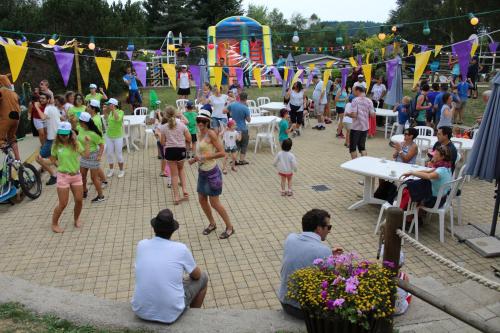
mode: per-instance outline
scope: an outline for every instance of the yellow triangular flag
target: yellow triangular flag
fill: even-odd
[[[330,61],[326,62],[325,66],[327,67],[325,68],[331,68],[333,65],[334,61]]]
[[[329,79],[330,75],[332,71],[331,69],[327,69],[324,71],[323,78],[323,84],[322,91],[325,91],[326,89],[327,83]]]
[[[434,56],[437,56],[440,52],[443,47],[443,45],[435,45]]]
[[[284,67],[284,80],[287,81],[288,77],[289,69],[288,67]]]
[[[385,54],[385,47],[384,47],[380,49],[382,58],[384,58]]]
[[[95,61],[105,84],[106,89],[108,88],[109,78],[109,74],[110,72],[112,59],[108,57],[95,57]]]
[[[177,78],[175,64],[162,64],[162,66],[170,81],[175,91],[176,87],[176,80]]]
[[[258,88],[261,88],[261,79],[262,81],[261,72],[261,68],[257,67],[254,67],[253,72],[254,78],[256,81]]]
[[[368,52],[365,57],[366,57],[366,64],[370,64],[369,63],[370,52]]]
[[[214,66],[213,68],[215,84],[219,89],[221,88],[222,76],[222,67],[218,66]]]
[[[81,55],[84,50],[84,48],[78,48],[78,51]]]
[[[311,71],[315,68],[315,64],[309,64],[308,66],[310,71]]]
[[[113,60],[116,60],[117,55],[117,51],[109,51],[110,54]]]
[[[362,65],[362,69],[366,82],[366,92],[368,92],[371,82],[371,78],[372,64],[364,64],[366,65]]]
[[[9,38],[7,38],[8,44],[11,45],[16,45],[16,44],[13,39]]]
[[[410,43],[408,43],[407,46],[407,53],[409,57],[410,55],[411,54],[414,47],[414,44]]]
[[[470,57],[473,57],[479,45],[477,44],[479,43],[473,43],[472,46],[470,55],[472,56]]]
[[[304,71],[303,69],[299,69],[295,74],[292,80],[290,87],[291,87],[295,84],[294,83],[298,81],[299,77],[302,73]]]
[[[23,65],[28,49],[27,47],[8,44],[3,44],[5,49],[9,64],[12,75],[13,82],[15,82],[17,79]]]
[[[355,68],[358,67],[357,63],[354,58],[355,57],[349,57],[349,60],[351,67]]]
[[[415,68],[413,85],[415,87],[419,80],[425,69],[429,59],[431,52],[431,50],[425,52],[419,53],[415,55]]]

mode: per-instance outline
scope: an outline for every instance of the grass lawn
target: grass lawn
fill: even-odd
[[[28,310],[20,304],[16,303],[7,303],[3,304],[0,304],[0,332],[7,333],[13,332],[20,333],[43,333],[47,332],[70,333],[116,333],[121,332],[136,333],[145,332],[147,331],[113,330],[101,329],[90,326],[82,326],[76,325],[66,320],[60,319],[52,315],[38,315]]]
[[[476,118],[482,115],[484,111],[485,105],[481,98],[481,93],[487,89],[479,87],[479,99],[470,99],[468,100],[464,116],[464,124],[470,126],[474,124]],[[152,89],[156,90],[158,97],[162,103],[162,107],[169,105],[175,105],[175,101],[177,98],[176,91],[172,88],[167,87],[165,88],[153,88],[143,89],[142,93],[143,95],[143,106],[149,106],[149,91]],[[281,94],[282,88],[280,87],[263,87],[260,89],[254,87],[247,89],[250,99],[257,100],[257,97],[264,96],[269,97],[274,103],[282,100]],[[414,98],[415,93],[411,92],[411,86],[405,84],[404,89],[404,94]],[[311,86],[308,90],[308,96],[311,96],[312,92]],[[126,96],[122,96],[122,103],[125,103]],[[191,90],[191,96],[194,97],[194,87]],[[126,106],[124,110],[129,110]]]

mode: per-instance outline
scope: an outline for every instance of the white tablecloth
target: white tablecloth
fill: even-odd
[[[373,197],[375,185],[379,183],[375,181],[378,178],[396,182],[401,182],[400,175],[412,170],[417,171],[427,170],[427,168],[414,164],[402,163],[375,157],[363,156],[349,161],[342,164],[341,168],[363,176],[365,177],[364,182],[364,188],[363,199],[349,207],[350,210],[358,208],[368,204],[383,204],[385,201]]]

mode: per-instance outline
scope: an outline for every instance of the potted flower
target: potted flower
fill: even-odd
[[[394,310],[391,299],[396,293],[396,282],[394,278],[394,272],[377,263],[362,260],[353,252],[339,255],[315,259],[312,266],[298,270],[291,275],[288,284],[288,292],[287,297],[298,302],[304,314],[307,329],[308,333],[345,332],[387,332],[391,322]]]

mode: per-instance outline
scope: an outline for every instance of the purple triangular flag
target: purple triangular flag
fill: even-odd
[[[348,75],[349,71],[349,68],[347,67],[345,68],[343,68],[339,71],[341,71],[341,85],[342,89],[344,89],[346,85]]]
[[[472,41],[468,40],[466,40],[453,45],[455,46],[455,50],[457,55],[460,68],[460,74],[462,75],[462,79],[464,82],[467,78],[468,67],[470,62],[471,57]]]
[[[398,63],[398,59],[396,58],[397,59],[393,59],[386,62],[386,66],[387,86],[388,91],[391,88],[393,79],[396,73],[396,71]]]
[[[293,69],[289,69],[286,85],[287,85],[287,88],[289,86],[295,74],[295,71]]]
[[[161,49],[159,49],[155,51],[155,55],[157,56],[161,56],[162,54],[162,53]]]
[[[7,44],[7,42],[4,38],[0,36],[0,43]]]
[[[386,46],[386,53],[384,54],[388,55],[392,53],[393,52],[393,48],[394,48],[393,44],[390,44]]]
[[[305,67],[299,64],[298,66],[297,64],[297,68],[300,69],[302,69],[303,70],[299,77],[299,79],[302,83],[304,77],[305,69]]]
[[[74,53],[59,52],[58,50],[58,52],[54,52],[55,59],[61,74],[65,87],[67,86],[70,75],[72,70],[74,55]]]
[[[456,52],[455,45],[452,45],[451,48],[451,54],[454,56],[456,56],[457,53]]]
[[[428,47],[428,45],[420,45],[420,52],[424,52],[427,51]]]
[[[357,60],[358,66],[361,66],[362,64],[362,55],[358,54],[357,56]]]
[[[272,71],[276,79],[279,84],[282,84],[282,79],[280,74],[277,68],[276,67],[272,67]]]
[[[494,54],[495,54],[498,47],[499,42],[493,42],[489,43],[489,48],[491,53]]]
[[[240,87],[242,87],[244,86],[243,75],[243,69],[239,67],[238,67],[234,69],[236,70],[235,71],[238,83],[239,83]]]
[[[310,85],[312,80],[313,74],[313,73],[311,70],[308,76],[306,84],[306,88],[308,88]]]
[[[133,51],[125,51],[126,54],[130,61],[132,59]]]
[[[188,55],[189,57],[189,54],[191,50],[190,46],[186,46],[184,49],[184,51],[187,57]]]
[[[189,68],[192,78],[195,83],[195,87],[196,85],[197,89],[201,89],[201,83],[200,78],[201,80],[200,70],[200,66],[196,65],[190,65]]]
[[[146,87],[146,62],[140,61],[132,61],[132,64],[137,74],[137,77],[141,83],[143,87]]]

